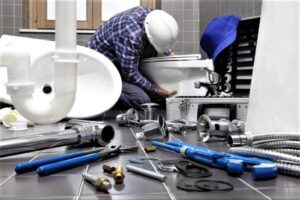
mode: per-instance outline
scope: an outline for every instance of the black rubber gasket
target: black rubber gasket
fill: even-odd
[[[234,186],[231,184],[227,182],[222,181],[210,180],[197,180],[199,181],[195,181],[194,186],[204,191],[228,191],[233,190]]]
[[[205,192],[205,190],[202,190],[202,189],[195,186],[195,181],[189,181],[182,179],[178,181],[176,185],[177,187],[178,188],[182,190],[189,191],[194,191]]]
[[[208,177],[212,175],[212,173],[207,169],[199,165],[197,165],[193,163],[186,160],[179,160],[175,165],[179,172],[183,175],[187,177],[198,178]]]

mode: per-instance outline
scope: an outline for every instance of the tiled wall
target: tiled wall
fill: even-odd
[[[174,16],[178,23],[180,28],[179,37],[177,42],[175,46],[175,50],[177,54],[201,53],[204,58],[206,55],[200,48],[199,41],[202,34],[205,28],[210,21],[215,17],[223,15],[234,14],[243,17],[260,16],[262,0],[162,0],[162,9],[168,12]]]
[[[247,17],[260,15],[262,0],[162,0],[162,9],[173,15],[178,22],[180,29],[178,40],[175,46],[175,50],[177,54],[183,54],[200,53],[205,57],[205,53],[200,49],[199,42],[199,38],[206,26],[214,17],[222,15],[231,14],[239,15],[242,17]],[[17,35],[35,38],[54,40],[54,33],[39,33],[35,34],[31,33],[19,33],[19,28],[22,27],[22,12],[24,12],[24,7],[22,7],[22,0],[0,0],[0,37],[2,34]],[[91,35],[92,34],[78,34],[77,39],[77,44],[84,45]]]
[[[243,18],[247,17],[260,16],[261,12],[261,10],[262,0],[200,0],[199,8],[200,12],[200,34],[202,35],[203,32],[208,23],[214,18],[218,16],[227,15],[232,14],[237,15]],[[202,51],[204,50],[200,49],[200,53],[206,58],[206,54]]]
[[[200,23],[199,16],[200,12],[199,11],[200,0],[162,0],[162,9],[171,14],[175,18],[178,23],[179,27],[179,34],[177,42],[174,49],[177,54],[182,54],[199,53],[199,45]]]

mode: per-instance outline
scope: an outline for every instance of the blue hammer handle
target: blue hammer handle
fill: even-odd
[[[95,161],[99,160],[101,156],[100,153],[94,153],[86,155],[83,156],[70,159],[54,163],[41,166],[37,169],[37,173],[41,176],[45,176],[48,175],[65,170],[69,169],[85,164]]]
[[[75,152],[71,153],[57,156],[50,158],[48,158],[37,160],[34,161],[21,163],[16,165],[15,170],[15,172],[19,174],[24,173],[35,170],[39,167],[44,165],[61,161],[77,157],[85,155],[85,153],[83,152]]]

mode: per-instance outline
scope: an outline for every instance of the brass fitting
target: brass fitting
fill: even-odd
[[[106,191],[110,189],[111,189],[112,185],[108,179],[106,178],[98,178],[95,183],[96,188],[101,191]]]
[[[112,174],[113,172],[113,170],[114,172],[116,168],[112,166],[107,165],[103,165],[103,168],[104,172]]]
[[[117,166],[113,172],[112,171],[113,177],[114,179],[116,184],[122,184],[125,176],[124,177],[123,168],[121,166]]]

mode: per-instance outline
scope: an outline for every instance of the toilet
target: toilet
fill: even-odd
[[[204,88],[196,89],[194,86],[194,82],[199,81],[208,82],[207,72],[204,70],[205,68],[213,70],[213,62],[209,59],[201,60],[201,54],[191,54],[189,55],[182,55],[168,56],[148,58],[141,61],[140,69],[143,75],[151,81],[161,87],[168,90],[177,90],[176,96],[204,96],[207,90]]]

